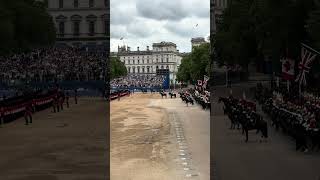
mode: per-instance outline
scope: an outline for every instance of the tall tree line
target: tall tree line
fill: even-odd
[[[222,22],[217,27],[217,33],[215,37],[216,42],[215,47],[216,50],[215,59],[219,64],[237,64],[242,65],[243,69],[248,70],[248,64],[252,62],[259,64],[266,58],[272,61],[272,71],[280,71],[280,58],[287,56],[294,59],[299,60],[300,54],[300,43],[304,42],[317,49],[320,50],[320,7],[317,0],[230,0],[227,8],[224,10]]]
[[[181,59],[181,64],[178,69],[177,78],[178,81],[188,83],[193,83],[197,81],[198,80],[202,80],[204,76],[205,75],[209,76],[210,72],[211,72],[210,59],[210,44],[208,43],[204,43],[198,47],[194,47],[194,48],[191,53]]]
[[[55,37],[56,37],[54,24],[51,16],[47,13],[46,6],[46,1],[42,2],[33,0],[0,0],[0,41],[0,54],[4,55],[5,54],[13,53],[17,52],[26,51],[36,47],[41,47],[51,45],[55,42]]]

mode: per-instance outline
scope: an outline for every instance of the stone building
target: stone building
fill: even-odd
[[[193,38],[191,39],[191,43],[192,49],[195,47],[197,47],[201,45],[202,44],[206,43],[205,38],[201,37],[196,37],[198,38]]]
[[[181,63],[182,58],[177,48],[176,44],[169,42],[162,42],[158,43],[154,43],[151,50],[148,45],[145,50],[141,50],[138,46],[136,51],[131,51],[131,48],[126,46],[118,47],[118,54],[117,54],[120,59],[125,65],[129,74],[146,74],[155,75],[158,68],[159,69],[168,69],[170,73],[170,83],[174,85],[176,78],[176,74]]]
[[[108,48],[107,37],[109,34],[109,18],[110,14],[109,7],[109,0],[47,0],[48,10],[49,13],[52,17],[55,24],[57,36],[57,45],[62,45],[64,44],[76,46],[84,46],[92,48],[102,47],[106,49]]]

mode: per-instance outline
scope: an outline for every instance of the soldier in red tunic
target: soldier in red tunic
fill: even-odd
[[[27,124],[32,123],[32,110],[31,105],[30,105],[26,106],[24,117],[25,119],[25,125],[29,125]]]

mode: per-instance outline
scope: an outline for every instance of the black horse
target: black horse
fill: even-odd
[[[240,102],[236,99],[224,98],[220,97],[218,102],[220,103],[221,101],[225,104],[224,113],[228,115],[228,116],[231,121],[231,129],[234,129],[237,124],[239,129],[239,124],[241,125],[242,129],[242,134],[244,134],[245,132],[246,138],[245,142],[248,142],[248,131],[252,130],[256,130],[256,133],[262,132],[262,136],[260,137],[267,139],[268,137],[268,127],[267,122],[263,120],[262,116],[254,112],[251,112],[247,109],[237,104]]]
[[[176,94],[171,92],[169,92],[170,97],[173,98],[173,97],[176,98]]]
[[[167,99],[167,94],[166,93],[162,91],[163,92],[160,92],[161,97],[163,98],[165,96]]]

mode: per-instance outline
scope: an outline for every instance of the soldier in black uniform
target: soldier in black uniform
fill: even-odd
[[[69,94],[70,93],[66,92],[66,97],[65,95],[66,101],[67,108],[69,108]]]
[[[75,104],[79,103],[78,102],[77,95],[77,89],[74,90],[74,94]]]

